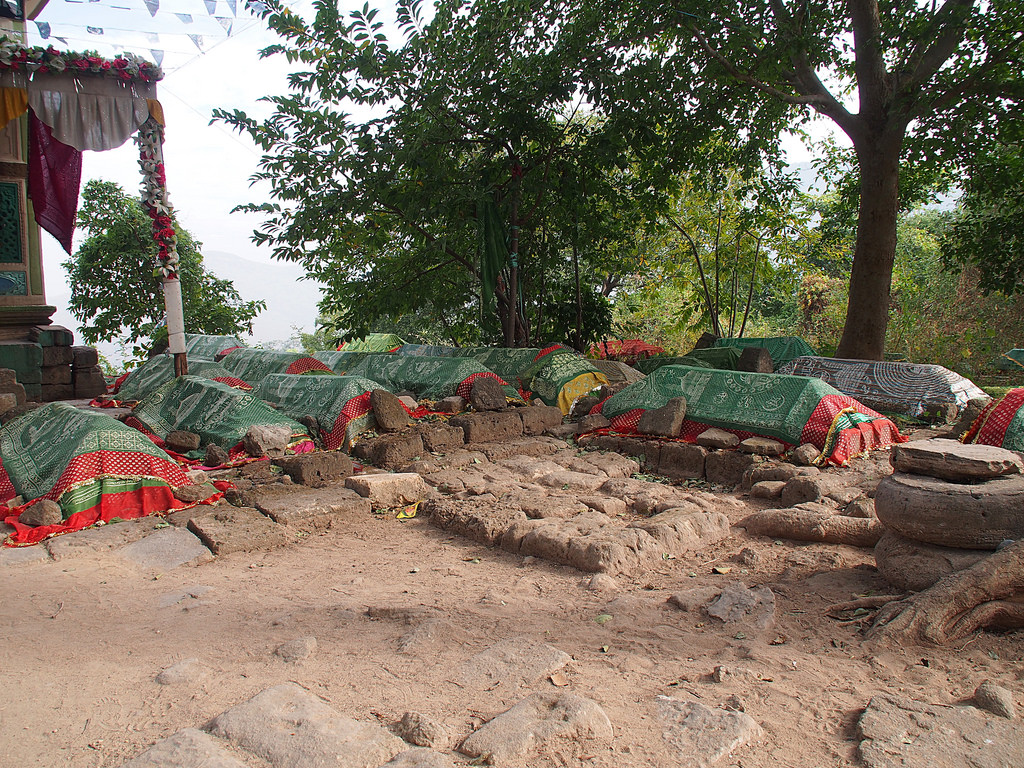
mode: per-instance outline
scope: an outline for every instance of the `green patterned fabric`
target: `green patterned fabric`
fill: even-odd
[[[525,388],[549,406],[559,406],[567,415],[575,399],[609,382],[607,377],[592,365],[590,361],[565,348],[560,348],[544,355],[535,361],[523,372],[521,380]]]
[[[275,373],[306,373],[310,367],[306,364],[312,361],[320,368],[322,362],[301,353],[281,352],[269,350],[242,348],[234,351],[225,356],[220,363],[235,376],[254,386],[258,384],[265,376]],[[327,367],[325,363],[321,367]]]
[[[286,374],[271,374],[262,381],[254,392],[255,396],[269,403],[286,416],[297,420],[305,416],[315,417],[323,433],[327,448],[332,450],[351,446],[360,433],[376,426],[368,398],[361,408],[354,401],[373,390],[382,388],[380,384],[367,378],[356,376],[328,376],[316,377]]]
[[[405,344],[394,353],[401,355],[427,356],[434,357],[446,357],[461,356],[458,349],[454,347],[441,345]]]
[[[348,375],[362,376],[380,382],[383,387],[393,392],[408,390],[415,392],[418,399],[434,401],[458,394],[459,385],[475,374],[493,375],[493,373],[474,359],[386,355],[377,355],[368,357],[348,371]],[[507,397],[516,400],[520,398],[515,388],[506,384],[503,388]]]
[[[163,439],[172,431],[183,430],[199,434],[203,446],[212,443],[228,450],[239,444],[250,427],[258,425],[286,425],[292,430],[293,442],[310,437],[303,426],[275,410],[253,394],[242,392],[227,385],[190,375],[170,380],[138,404],[132,414],[144,427]]]
[[[118,421],[105,413],[77,408],[65,403],[53,403],[29,412],[5,425],[0,431],[0,458],[14,490],[27,501],[44,496],[58,484],[73,459],[82,455],[103,452],[139,454],[173,464],[170,457],[139,431]],[[73,482],[60,501],[65,518],[78,511],[93,506],[101,487],[95,483],[83,484],[77,494]],[[138,487],[138,477],[120,479],[129,486]],[[108,482],[105,493],[116,492]],[[142,460],[140,467],[149,464]]]
[[[201,335],[197,334],[186,334],[186,352],[190,361],[194,357],[213,361],[218,353],[231,348],[244,346],[243,342],[234,336]]]
[[[459,356],[472,358],[511,384],[524,387],[523,377],[527,369],[532,366],[537,355],[542,351],[538,348],[510,348],[472,347],[459,350]]]
[[[377,353],[363,352],[331,351],[318,351],[312,354],[314,358],[324,363],[336,373],[342,375],[346,374],[348,370],[354,367],[360,362],[369,356]]]
[[[657,409],[674,397],[683,396],[687,401],[687,419],[713,426],[745,431],[778,439],[790,444],[799,444],[801,434],[811,415],[823,397],[842,393],[817,378],[771,374],[743,373],[685,366],[665,366],[655,370],[642,381],[627,387],[607,400],[601,411],[609,419],[635,409]]]
[[[714,348],[731,347],[742,349],[748,347],[760,347],[766,349],[770,355],[776,370],[797,357],[818,355],[803,338],[788,336],[786,337],[768,337],[720,338],[715,340]]]
[[[115,398],[120,401],[136,401],[141,400],[161,386],[175,377],[173,356],[166,354],[152,357],[138,368],[131,372],[121,385],[115,394]],[[189,374],[209,379],[235,377],[232,373],[219,363],[198,359],[189,361]]]
[[[352,352],[366,352],[387,353],[405,344],[401,338],[394,334],[370,333],[361,339],[353,340],[341,345],[341,351]]]

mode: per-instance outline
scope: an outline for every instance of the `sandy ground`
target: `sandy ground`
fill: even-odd
[[[617,578],[605,589],[595,589],[589,576],[571,568],[507,554],[448,534],[421,519],[402,522],[387,514],[349,518],[328,531],[268,552],[229,554],[197,567],[180,567],[155,578],[107,552],[0,569],[0,631],[3,674],[0,692],[0,764],[7,766],[117,766],[178,729],[204,725],[212,716],[272,685],[292,680],[350,717],[389,726],[411,709],[444,723],[456,741],[534,691],[556,689],[550,678],[497,680],[482,688],[467,684],[459,671],[468,659],[503,639],[521,637],[551,645],[573,656],[558,684],[601,704],[615,728],[612,746],[559,742],[524,763],[531,766],[667,766],[679,764],[658,717],[657,696],[743,709],[763,727],[765,736],[717,764],[749,768],[857,765],[857,719],[873,695],[888,691],[937,705],[964,701],[987,678],[1013,691],[1019,707],[1024,689],[1024,634],[980,634],[949,648],[870,646],[862,638],[863,623],[829,618],[826,608],[839,601],[891,591],[875,571],[871,550],[750,538],[742,530],[693,557],[669,561],[635,579]],[[775,626],[765,629],[731,624],[668,603],[668,597],[697,588],[721,586],[737,579],[750,586],[769,586],[777,598]],[[169,686],[154,681],[159,671],[190,657],[199,660],[203,673]],[[289,663],[273,653],[284,642],[312,635],[318,642],[314,655]],[[745,512],[729,511],[734,523]]]

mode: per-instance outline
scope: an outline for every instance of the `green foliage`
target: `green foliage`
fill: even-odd
[[[161,281],[154,273],[158,249],[152,237],[152,225],[137,198],[127,195],[116,183],[90,180],[83,190],[77,225],[87,237],[74,255],[62,264],[67,273],[71,289],[70,311],[81,324],[81,334],[85,342],[114,341],[134,345],[133,354],[142,358],[158,336],[165,313]],[[201,244],[175,223],[186,330],[193,333],[232,334],[251,331],[251,321],[266,306],[263,301],[243,301],[231,281],[218,278],[205,269],[200,251]]]
[[[1024,292],[1024,147],[1017,142],[978,156],[970,167],[959,212],[942,242],[944,261],[951,266],[971,265],[979,270],[981,288],[986,294],[996,291],[1010,295]]]
[[[574,84],[583,69],[597,66],[560,47],[554,7],[521,20],[514,17],[526,7],[440,2],[430,23],[423,21],[418,0],[400,0],[396,15],[403,39],[394,44],[369,6],[344,15],[329,1],[315,3],[316,17],[306,21],[272,0],[264,19],[283,39],[264,54],[284,56],[304,68],[292,75],[289,95],[268,98],[276,112],[262,123],[239,111],[217,110],[216,117],[251,137],[265,151],[257,178],[270,182],[273,202],[240,207],[267,216],[253,239],[272,248],[275,257],[298,262],[329,287],[320,309],[356,335],[381,320],[401,318],[429,305],[439,324],[460,338],[474,324],[481,340],[525,345],[544,336],[550,288],[575,261],[592,283],[571,286],[583,315],[592,315],[583,300],[600,292],[603,269],[630,243],[642,214],[635,202],[662,186],[669,160],[654,152],[637,170],[630,168],[630,137],[636,133],[655,135],[655,127],[635,124],[626,133],[614,118],[593,119],[580,115],[581,97]]]

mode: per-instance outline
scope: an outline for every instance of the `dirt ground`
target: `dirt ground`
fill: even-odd
[[[197,567],[179,567],[156,578],[105,552],[0,569],[0,629],[3,678],[0,684],[0,765],[114,767],[181,728],[201,726],[215,715],[273,685],[292,680],[350,717],[389,726],[411,709],[446,725],[455,742],[534,691],[562,688],[595,700],[615,727],[612,746],[561,742],[524,763],[530,766],[677,766],[678,754],[665,739],[657,708],[658,696],[742,709],[763,727],[764,736],[716,764],[752,768],[857,765],[857,719],[873,695],[887,692],[938,705],[965,701],[986,678],[1010,689],[1020,707],[1024,681],[1024,633],[976,635],[953,648],[871,646],[862,639],[865,616],[843,621],[826,615],[830,604],[891,591],[875,571],[872,550],[756,538],[735,527],[732,536],[691,557],[670,560],[636,578],[596,579],[572,568],[512,555],[453,536],[420,518],[407,521],[376,513],[346,519],[328,531],[267,552],[227,554]],[[470,657],[507,638],[523,638],[552,645],[572,656],[562,676],[498,680],[483,688],[465,685],[457,671]],[[735,581],[770,588],[776,597],[776,623],[768,629],[723,623],[698,610],[687,611],[668,601],[671,596]],[[286,641],[315,636],[317,650],[305,660],[289,663],[273,652]],[[163,685],[154,680],[161,670],[194,657],[202,669],[185,682]],[[727,511],[734,523],[752,508]]]

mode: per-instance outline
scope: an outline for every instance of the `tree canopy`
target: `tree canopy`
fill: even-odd
[[[115,341],[136,345],[133,353],[139,357],[151,346],[164,318],[164,299],[159,275],[155,271],[158,247],[152,236],[152,222],[143,210],[139,199],[125,193],[120,186],[112,182],[90,180],[84,187],[77,225],[87,236],[74,255],[63,263],[71,286],[70,311],[81,324],[81,335],[86,342]],[[186,329],[190,332],[219,335],[251,332],[251,322],[265,307],[265,301],[243,301],[231,281],[218,278],[204,267],[200,244],[174,221],[181,269],[180,275]]]

